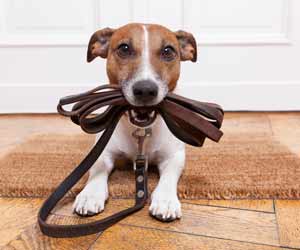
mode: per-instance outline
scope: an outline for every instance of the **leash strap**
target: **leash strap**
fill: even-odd
[[[86,133],[98,133],[103,131],[103,134],[85,158],[55,190],[46,200],[39,211],[38,218],[38,222],[42,233],[49,236],[62,238],[67,237],[77,237],[96,233],[104,230],[133,213],[141,209],[145,206],[148,197],[147,180],[147,159],[143,153],[142,146],[134,162],[135,178],[136,182],[135,205],[103,219],[97,221],[84,224],[72,225],[59,225],[47,223],[47,219],[53,209],[56,205],[65,195],[82,177],[93,165],[103,151],[114,131],[122,115],[127,111],[139,109],[129,104],[124,97],[120,87],[115,85],[104,85],[82,94],[70,96],[61,99],[57,108],[60,114],[70,117],[73,122],[81,127]],[[221,107],[215,104],[199,102],[170,93],[168,93],[164,100],[158,105],[151,107],[146,107],[152,112],[158,112],[163,118],[170,131],[179,139],[188,144],[199,147],[203,145],[205,138],[207,137],[214,141],[219,141],[222,135],[220,129],[223,119],[223,111]],[[64,110],[63,105],[74,104],[71,111]],[[106,106],[108,107],[103,113],[94,114],[94,112]]]
[[[103,231],[129,215],[141,209],[145,206],[148,197],[147,182],[147,159],[141,155],[137,157],[134,163],[134,167],[136,183],[135,205],[103,219],[90,223],[74,225],[58,225],[48,224],[46,220],[51,211],[64,196],[81,178],[90,168],[98,158],[105,147],[116,125],[118,120],[115,120],[115,123],[110,126],[104,133],[87,156],[79,165],[59,186],[44,203],[38,214],[38,222],[42,232],[46,235],[53,237],[57,237],[61,238],[68,237],[77,237],[92,234]]]

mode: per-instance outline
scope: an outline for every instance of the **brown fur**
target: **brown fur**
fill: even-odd
[[[88,62],[92,61],[95,57],[99,56],[107,59],[107,72],[109,80],[111,84],[119,84],[124,81],[129,79],[135,74],[139,67],[144,44],[144,35],[143,24],[136,23],[132,23],[115,30],[108,28],[100,30],[94,33],[90,40],[89,45],[87,58]],[[163,26],[154,24],[146,24],[149,35],[150,61],[153,68],[156,73],[163,81],[168,83],[169,90],[173,90],[176,86],[180,73],[180,61],[192,60],[194,63],[197,59],[197,47],[194,37],[190,33],[182,31],[173,32]],[[119,45],[125,42],[130,44],[134,50],[133,56],[125,59],[118,56],[116,52]],[[176,60],[168,61],[161,60],[160,55],[162,48],[170,44],[176,50]]]

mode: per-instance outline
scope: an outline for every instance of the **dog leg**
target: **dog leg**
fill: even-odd
[[[151,204],[149,210],[151,215],[162,221],[171,221],[181,217],[182,216],[181,209],[181,205],[177,195],[177,185],[178,181],[183,169],[185,161],[185,149],[183,148],[178,151],[172,156],[162,161],[158,166],[160,174],[160,178],[159,182],[157,186],[152,194],[152,199]]]
[[[107,183],[109,174],[113,168],[114,161],[112,155],[106,152],[104,152],[95,163],[92,167],[89,172],[89,178],[87,183],[83,190],[77,196],[73,205],[73,209],[77,214],[85,216],[90,216],[99,213],[104,210],[105,201],[107,200],[108,196],[108,185]]]

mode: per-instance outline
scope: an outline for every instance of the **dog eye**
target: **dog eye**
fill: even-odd
[[[163,60],[167,61],[171,61],[175,59],[176,55],[175,49],[171,46],[167,46],[163,48],[161,52],[161,56]]]
[[[125,58],[131,55],[132,53],[132,51],[129,45],[124,43],[120,45],[119,45],[117,50],[117,54],[122,58]]]

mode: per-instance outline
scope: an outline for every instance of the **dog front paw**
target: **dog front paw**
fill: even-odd
[[[104,209],[105,202],[107,197],[106,197],[100,193],[92,193],[87,190],[83,189],[80,194],[78,194],[73,205],[73,211],[79,215],[84,216],[92,216],[99,213],[103,211]]]
[[[167,193],[162,193],[157,190],[153,192],[151,204],[149,210],[150,214],[157,219],[161,221],[168,222],[181,218],[182,215],[181,210],[181,204],[176,194],[172,195],[168,195]]]

